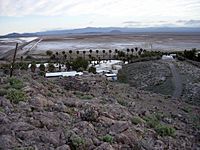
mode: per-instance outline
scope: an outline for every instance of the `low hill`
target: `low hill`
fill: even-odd
[[[70,150],[77,149],[93,149],[100,150],[104,149],[108,150],[115,149],[198,149],[200,137],[199,126],[200,121],[199,114],[200,110],[198,106],[191,105],[179,99],[175,100],[168,96],[157,94],[142,90],[137,89],[126,84],[114,82],[108,82],[104,77],[97,75],[86,75],[78,77],[72,77],[59,79],[55,78],[49,79],[34,75],[26,71],[20,71],[15,78],[1,77],[0,92],[0,149],[13,149],[17,148],[22,149],[66,149]]]

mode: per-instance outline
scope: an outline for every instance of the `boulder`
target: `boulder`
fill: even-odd
[[[125,132],[118,134],[115,135],[115,139],[118,144],[127,145],[129,145],[129,147],[134,148],[136,144],[137,141],[139,140],[136,132],[131,129],[126,130]]]
[[[87,108],[89,109],[85,109],[85,110],[81,112],[80,116],[83,121],[94,121],[94,122],[98,121],[99,113],[95,110],[92,108]]]
[[[66,144],[65,143],[65,141],[66,143],[65,138],[63,133],[59,131],[55,132],[51,132],[45,131],[44,133],[43,131],[41,138],[40,137],[41,141],[45,142],[43,143],[48,143],[52,144],[57,147],[60,145]]]
[[[25,122],[13,122],[13,124],[12,122],[10,126],[11,130],[14,130],[16,132],[23,131],[34,130],[35,128],[35,127]]]
[[[79,135],[83,135],[83,136],[88,138],[92,138],[97,136],[95,130],[94,126],[90,123],[86,121],[82,121],[74,125],[74,128],[71,130],[73,131]]]
[[[19,146],[19,144],[15,138],[16,137],[14,137],[10,135],[0,135],[0,149],[11,149],[15,148]]]
[[[42,96],[44,95],[39,94],[37,95],[33,98],[31,99],[30,104],[37,108],[40,107],[38,108],[45,107],[46,107],[48,103],[48,99],[47,101],[46,97]]]
[[[103,143],[99,146],[96,148],[94,149],[97,150],[114,150],[114,148],[108,143],[105,142]]]
[[[111,133],[118,134],[127,130],[130,126],[128,122],[126,121],[116,121],[110,128],[110,133],[113,134]]]
[[[55,149],[57,150],[71,150],[70,146],[65,144],[65,145],[60,146]]]
[[[11,122],[6,114],[2,112],[0,112],[0,123],[1,125],[10,123]]]

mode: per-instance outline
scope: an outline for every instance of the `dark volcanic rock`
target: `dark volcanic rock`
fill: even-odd
[[[0,149],[8,149],[17,148],[15,147],[19,146],[19,144],[15,138],[11,135],[0,135]]]
[[[82,120],[87,121],[98,121],[99,113],[95,110],[92,108],[87,108],[89,109],[85,109],[83,112],[82,111],[80,115]]]
[[[90,89],[89,83],[82,81],[79,80],[73,77],[65,77],[67,78],[62,78],[64,79],[60,80],[60,84],[67,90],[72,90],[84,92],[88,92]]]

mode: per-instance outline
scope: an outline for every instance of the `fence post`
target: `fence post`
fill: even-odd
[[[18,43],[16,43],[15,51],[14,54],[13,59],[10,70],[10,77],[12,77],[13,73],[14,66],[15,62],[16,55],[18,47]]]

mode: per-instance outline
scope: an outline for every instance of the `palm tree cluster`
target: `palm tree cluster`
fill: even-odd
[[[84,51],[75,50],[77,51],[68,50],[70,51],[62,51],[61,53],[57,52],[54,53],[51,51],[50,50],[46,51],[47,56],[49,56],[51,61],[58,63],[62,63],[67,61],[72,62],[74,58],[82,57],[85,60],[92,61],[97,60],[95,61],[105,60],[118,59],[122,60],[126,60],[128,61],[136,57],[138,57],[146,51],[147,50],[145,50],[141,48],[136,47],[134,48],[127,48],[126,51],[126,55],[124,51],[116,49],[114,51],[110,50],[106,51],[107,50],[97,50],[99,49],[94,50],[90,49],[89,51],[82,50]]]

